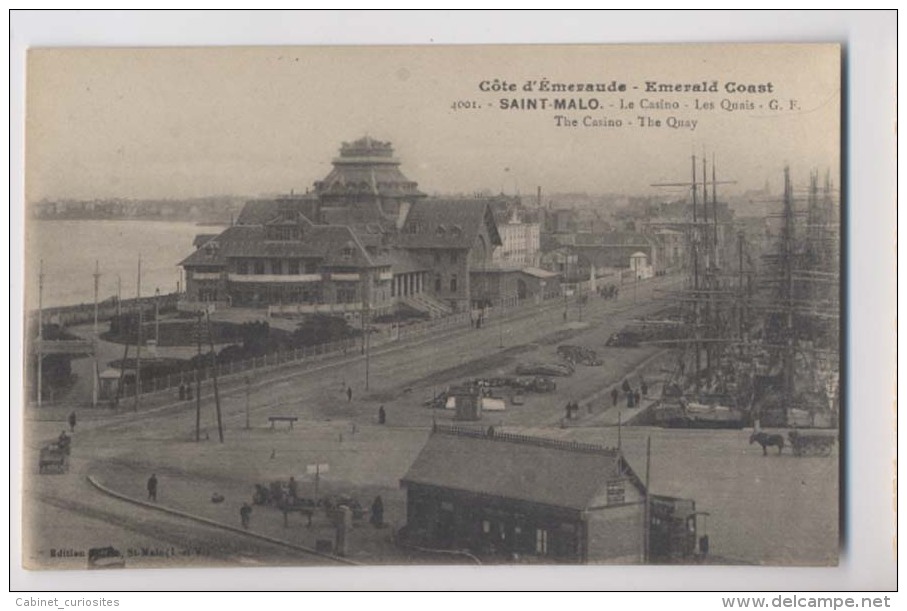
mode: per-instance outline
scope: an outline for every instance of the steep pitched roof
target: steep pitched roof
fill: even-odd
[[[197,234],[193,241],[193,246],[197,248],[201,247],[203,245],[212,239],[216,238],[220,234]]]
[[[310,213],[313,206],[318,202],[314,194],[304,194],[302,195],[283,196],[275,199],[259,199],[246,202],[236,222],[237,225],[263,225],[281,216],[281,212],[288,209],[305,214]]]
[[[374,263],[357,237],[348,227],[340,226],[306,224],[303,240],[266,240],[266,230],[264,226],[238,225],[229,228],[208,242],[181,262],[180,266],[224,266],[228,258],[235,257],[280,258],[284,257],[319,258],[327,266],[373,266]],[[347,258],[343,251],[348,248],[353,248],[353,258]]]
[[[279,215],[280,206],[278,200],[253,200],[246,203],[241,211],[236,223],[238,225],[262,225],[275,218]]]
[[[492,211],[485,200],[471,199],[452,200],[444,199],[432,199],[414,202],[399,235],[399,244],[405,247],[416,248],[472,248],[484,223],[490,235],[492,245],[502,245]]]
[[[415,483],[554,506],[583,510],[605,489],[609,481],[627,477],[642,489],[642,484],[626,463],[620,451],[592,445],[516,435],[497,433],[490,435],[480,430],[437,426],[401,482],[406,485]]]

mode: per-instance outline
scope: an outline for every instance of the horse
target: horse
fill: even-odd
[[[753,433],[750,438],[750,444],[757,443],[762,446],[763,451],[763,455],[767,455],[767,446],[778,446],[778,454],[780,455],[785,445],[783,436],[779,434],[769,434],[759,431]]]

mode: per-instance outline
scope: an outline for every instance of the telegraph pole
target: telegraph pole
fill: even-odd
[[[100,273],[99,270],[99,263],[96,259],[96,268],[93,275],[94,281],[94,325],[93,330],[96,338],[98,335],[98,306],[99,284]]]
[[[98,305],[99,283],[100,274],[99,269],[99,263],[96,259],[96,268],[93,275],[94,281],[94,319],[93,323],[94,347],[93,375],[92,394],[92,403],[93,407],[97,407],[98,393],[98,359],[97,350],[99,334],[98,325]]]
[[[211,351],[212,375],[215,402],[219,439],[220,443],[224,443],[224,438],[218,386],[216,356],[210,320],[210,314],[206,309],[206,323]]]
[[[44,283],[43,258],[39,266],[39,283],[38,306],[38,335],[37,358],[37,405],[40,409],[42,401],[43,347],[43,289]]]
[[[141,256],[139,255],[138,263],[137,282],[137,296],[136,303],[138,311],[137,338],[136,373],[136,382],[134,406],[134,410],[138,411],[140,404],[140,396],[142,387],[141,380],[141,356],[142,334],[142,329],[143,317],[141,299]]]
[[[200,420],[201,404],[200,381],[200,368],[201,358],[197,358],[195,370],[196,402],[196,442],[200,441]],[[200,309],[197,313],[196,333],[197,345],[197,355],[201,357],[201,352],[202,332],[201,330],[203,313]]]

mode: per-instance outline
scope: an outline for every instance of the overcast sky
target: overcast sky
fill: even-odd
[[[547,191],[654,193],[651,182],[689,180],[691,153],[715,155],[720,179],[737,180],[728,192],[762,187],[767,180],[777,191],[785,162],[790,164],[794,178],[805,185],[809,169],[831,169],[836,183],[840,140],[840,53],[836,46],[766,46],[728,47],[690,45],[670,47],[328,47],[138,50],[33,50],[28,59],[26,199],[31,202],[47,198],[167,198],[302,191],[326,175],[341,143],[366,135],[393,142],[404,173],[427,193],[488,190],[534,194],[537,185]],[[603,105],[594,111],[501,110],[500,98],[591,98]],[[625,84],[627,92],[585,93],[522,92],[526,80]],[[680,110],[650,110],[644,114],[664,122],[661,128],[639,128],[636,111],[618,109],[620,101],[678,101]],[[644,93],[645,81],[673,83],[719,82],[719,93],[689,94]],[[622,119],[623,128],[558,127],[553,117]],[[694,99],[711,103],[751,101],[762,109],[695,111]],[[724,88],[728,82],[772,85],[772,93],[729,95]],[[482,92],[480,82],[498,78],[518,85],[516,92]],[[696,129],[664,127],[671,116],[697,122]],[[456,101],[479,103],[479,109],[450,109]],[[767,106],[774,98],[786,109],[772,113]]]

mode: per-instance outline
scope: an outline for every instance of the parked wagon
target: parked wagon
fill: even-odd
[[[798,431],[789,431],[788,436],[794,455],[798,456],[811,455],[829,455],[832,451],[837,438],[836,435],[820,433],[805,433]]]
[[[40,451],[39,460],[39,473],[44,474],[44,473],[53,472],[61,473],[66,471],[68,467],[67,459],[68,453],[68,448],[64,448],[55,443],[44,446]]]
[[[588,366],[600,366],[602,362],[595,351],[587,347],[572,345],[562,345],[557,348],[557,354],[568,361],[573,364],[577,363]]]

